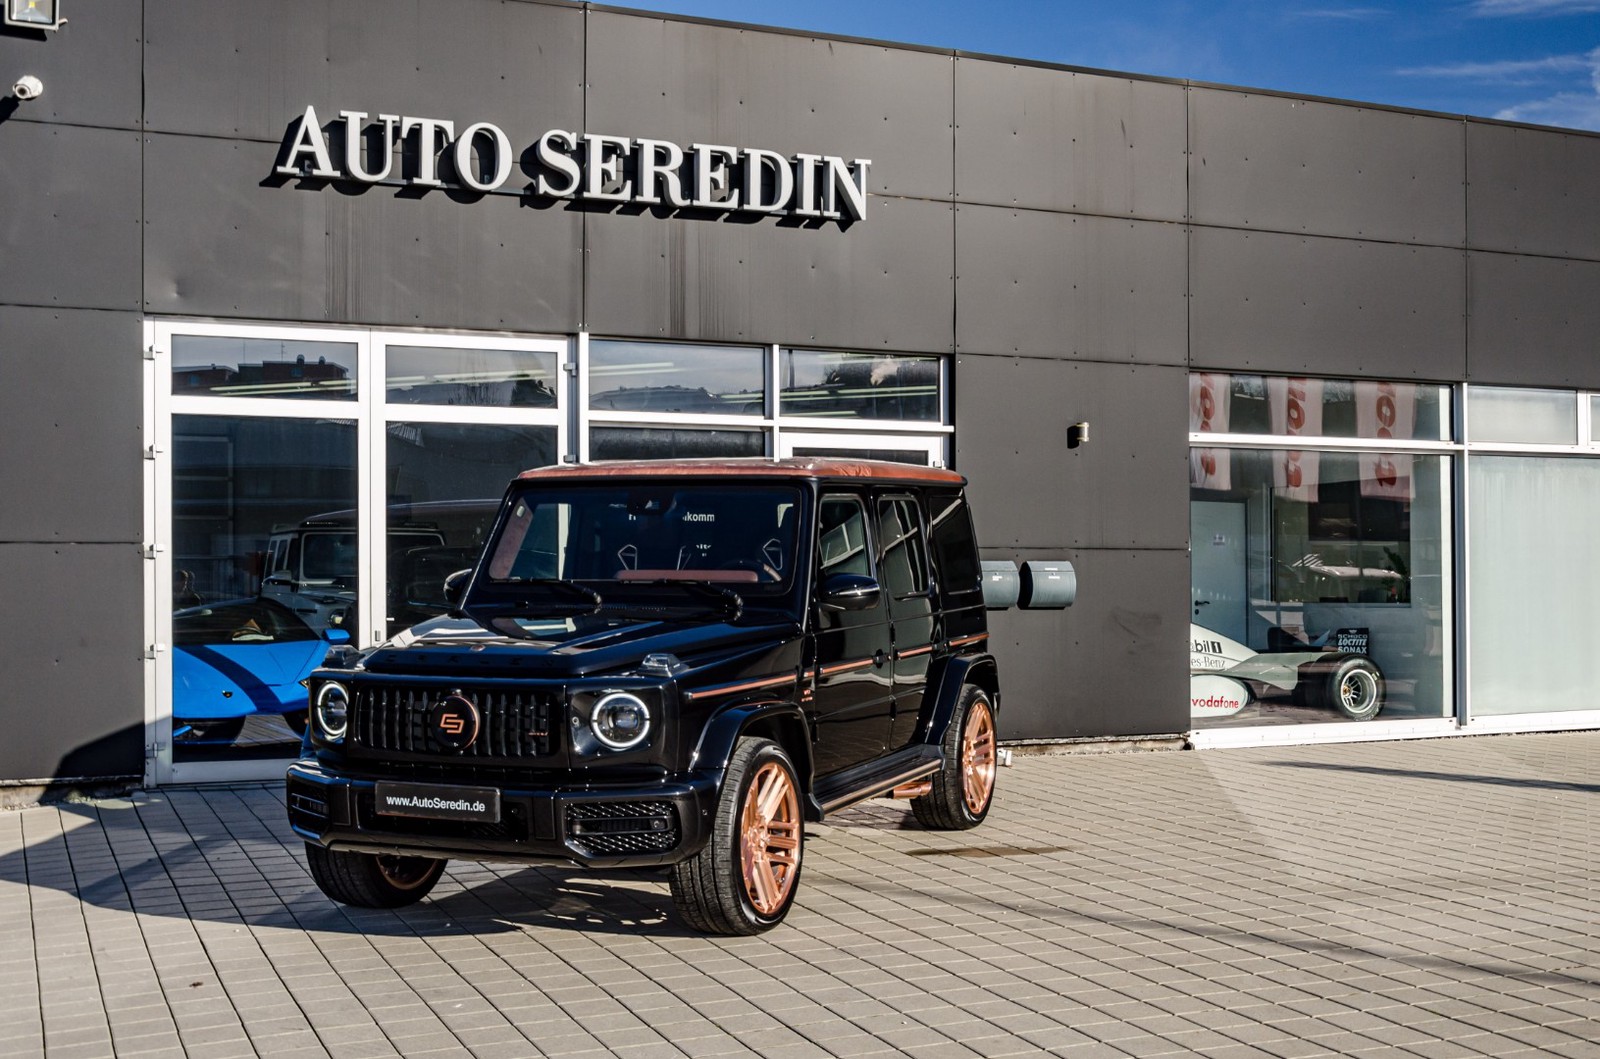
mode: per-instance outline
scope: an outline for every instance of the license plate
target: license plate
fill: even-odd
[[[500,790],[493,788],[463,787],[387,782],[380,782],[375,785],[375,810],[379,815],[491,823],[499,823],[501,816]]]
[[[1336,651],[1347,653],[1352,653],[1365,655],[1369,653],[1369,630],[1358,628],[1337,629],[1334,638]]]

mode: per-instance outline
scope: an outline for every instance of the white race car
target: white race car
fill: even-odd
[[[1370,720],[1378,714],[1384,701],[1385,683],[1379,667],[1366,655],[1367,637],[1365,630],[1348,629],[1331,632],[1300,650],[1259,653],[1233,639],[1191,623],[1191,719],[1216,718],[1236,715],[1254,699],[1287,692],[1297,706],[1337,710],[1348,720]]]

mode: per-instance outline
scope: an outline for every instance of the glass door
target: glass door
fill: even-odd
[[[200,782],[276,777],[298,751],[305,720],[304,680],[335,645],[372,646],[400,629],[443,613],[443,579],[474,561],[506,483],[520,470],[556,461],[566,449],[562,380],[569,344],[563,340],[151,322],[147,327],[150,455],[147,584],[151,605],[147,723],[151,752],[147,783]]]

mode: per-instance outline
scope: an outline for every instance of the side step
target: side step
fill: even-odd
[[[894,792],[901,797],[915,797],[927,792],[917,790],[901,795],[897,790],[922,786],[917,782],[938,771],[942,764],[942,753],[939,747],[921,744],[897,752],[889,757],[827,777],[816,786],[813,797],[822,813],[833,812],[860,801]]]

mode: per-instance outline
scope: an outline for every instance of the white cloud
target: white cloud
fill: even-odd
[[[1531,84],[1557,76],[1591,70],[1594,60],[1592,53],[1550,56],[1532,60],[1508,60],[1489,62],[1470,62],[1399,69],[1398,74],[1410,76],[1457,78],[1518,84]]]
[[[1289,12],[1294,17],[1308,19],[1338,20],[1347,21],[1367,21],[1387,17],[1391,14],[1387,9],[1376,7],[1342,7],[1338,8],[1306,9]]]
[[[1493,116],[1503,120],[1558,126],[1568,128],[1600,131],[1600,94],[1562,93],[1545,99],[1533,101],[1502,109]]]
[[[1476,0],[1471,6],[1472,13],[1482,17],[1556,16],[1587,13],[1600,11],[1600,0]]]

